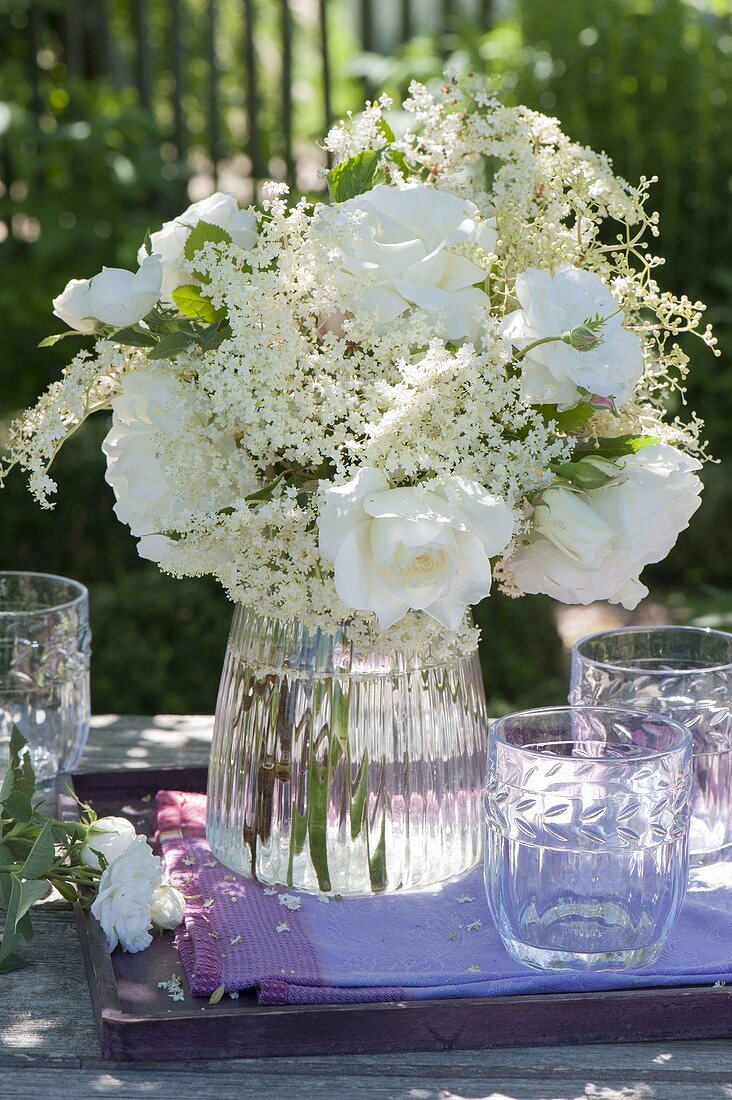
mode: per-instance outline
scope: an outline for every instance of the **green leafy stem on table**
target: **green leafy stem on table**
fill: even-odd
[[[95,885],[106,863],[98,852],[99,870],[81,864],[81,850],[93,829],[96,816],[89,806],[82,805],[83,820],[61,822],[41,812],[42,801],[36,793],[36,779],[26,741],[15,726],[10,737],[9,765],[0,790],[0,908],[5,909],[5,926],[0,945],[0,973],[26,966],[30,961],[18,948],[33,939],[31,908],[54,887],[66,900],[87,904],[86,891]]]

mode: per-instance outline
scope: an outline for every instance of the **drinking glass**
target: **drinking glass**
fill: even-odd
[[[688,877],[688,827],[690,814],[691,740],[688,730],[671,719],[647,713],[600,707],[561,707],[518,712],[496,720],[490,728],[486,798],[485,884],[489,907],[506,949],[517,960],[530,967],[589,971],[634,969],[650,964],[657,957],[682,905]]]
[[[652,711],[672,717],[689,728],[692,735],[693,765],[692,816],[690,831],[690,863],[694,865],[714,862],[730,854],[732,843],[732,634],[705,628],[667,626],[623,628],[585,637],[573,647],[569,702],[573,704],[623,706]]]
[[[88,736],[90,715],[89,673],[91,637],[88,621],[88,591],[82,584],[64,577],[30,572],[2,571],[0,575],[0,775],[6,769],[11,726],[16,725],[27,740],[37,779],[42,782],[52,779],[58,771],[75,769],[80,759]]]

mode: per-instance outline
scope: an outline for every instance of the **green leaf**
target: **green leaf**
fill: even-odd
[[[4,802],[5,798],[9,795],[15,784],[16,774],[17,769],[14,769],[10,764],[5,773],[0,791],[0,805]]]
[[[25,968],[31,965],[30,961],[22,955],[15,951],[12,951],[0,961],[0,973],[6,973],[15,970]]]
[[[218,987],[214,991],[209,998],[209,1004],[214,1005],[220,1002],[224,995],[225,991],[225,987],[223,984]]]
[[[65,338],[74,336],[77,337],[92,335],[92,333],[86,333],[70,329],[70,330],[55,334],[50,335],[39,342],[38,348],[52,347]]]
[[[148,228],[145,233],[143,243],[143,247],[148,256],[153,255],[153,248],[150,229]]]
[[[582,454],[591,454],[609,458],[616,458],[635,453],[648,446],[659,442],[659,437],[638,435],[622,435],[615,437],[606,437],[588,441],[579,445],[575,451],[575,456]]]
[[[320,762],[318,755],[319,744],[311,736],[308,752],[307,792],[308,836],[310,857],[318,880],[318,887],[321,892],[330,892],[331,884],[328,862],[328,850],[327,837],[329,785],[331,780],[330,753],[324,762]],[[313,702],[313,713],[317,713],[318,707],[314,697]]]
[[[16,930],[17,934],[23,937],[26,942],[31,942],[34,936],[34,930],[30,913],[26,912],[18,921],[16,925]]]
[[[0,908],[6,910],[9,908],[12,886],[12,881],[10,873],[0,873]],[[14,861],[8,860],[9,863]],[[3,863],[5,866],[5,859]]]
[[[331,731],[337,740],[344,755],[348,754],[349,744],[350,700],[350,687],[344,692],[338,680],[331,680],[332,687],[331,696]]]
[[[36,780],[32,760],[29,752],[25,752],[23,756],[20,770],[22,778],[16,777],[16,781],[15,786],[30,797],[35,793],[36,785]]]
[[[294,804],[292,810],[289,859],[288,860],[287,885],[292,888],[294,879],[294,863],[295,857],[301,854],[305,846],[307,835],[308,815],[300,813]]]
[[[377,124],[377,129],[385,138],[389,144],[383,152],[384,157],[396,164],[405,175],[409,175],[409,166],[405,155],[402,151],[389,148],[396,139],[394,132],[387,120],[382,115]]]
[[[366,150],[353,156],[332,168],[328,174],[328,186],[332,199],[337,202],[341,202],[370,190],[374,183],[374,180],[383,151]]]
[[[284,475],[280,474],[267,484],[260,489],[246,496],[244,501],[263,501],[271,499],[272,494],[277,485],[283,480]]]
[[[156,341],[152,334],[139,331],[131,327],[127,327],[114,332],[111,336],[112,340],[125,346],[142,347],[155,347]]]
[[[187,350],[191,344],[196,342],[196,338],[189,333],[181,332],[173,332],[163,337],[154,348],[149,351],[148,356],[148,360],[172,359]]]
[[[33,815],[33,811],[30,799],[27,794],[14,788],[4,800],[5,815],[23,823],[29,823]]]
[[[15,929],[17,929],[19,923],[23,917],[31,908],[34,904],[44,898],[48,892],[49,888],[49,884],[45,879],[39,880],[27,880],[21,881],[19,878],[15,880],[20,882],[20,895],[17,913],[15,920]]]
[[[22,734],[17,726],[12,727],[9,745],[9,753],[10,767],[15,769],[19,767],[21,760],[23,750],[27,748],[27,741]]]
[[[187,260],[193,261],[196,255],[207,243],[226,244],[231,243],[232,239],[229,233],[217,225],[204,221],[199,221],[191,230],[184,247],[184,255]]]
[[[219,347],[222,342],[231,336],[231,330],[229,324],[218,320],[200,334],[200,343],[204,350],[214,350]]]
[[[356,790],[350,801],[350,823],[351,837],[354,841],[360,834],[363,826],[368,790],[368,751],[365,749],[356,778]]]
[[[387,879],[386,866],[386,852],[385,829],[386,814],[383,812],[382,817],[380,837],[377,846],[369,860],[369,874],[372,891],[378,893],[385,891]]]
[[[185,316],[211,323],[224,318],[226,314],[225,309],[216,309],[209,298],[205,297],[198,286],[190,283],[177,288],[172,292],[172,296],[181,313]]]
[[[37,879],[44,878],[52,865],[55,855],[51,822],[46,820],[20,872],[21,876],[26,879]]]
[[[573,433],[583,428],[589,421],[596,411],[588,403],[580,403],[570,408],[560,411],[553,405],[540,405],[536,407],[546,422],[555,421],[558,432],[567,433]]]
[[[27,922],[23,922],[23,918],[35,902],[39,901],[46,893],[48,889],[48,882],[38,880],[22,881],[18,875],[11,875],[12,884],[6,919],[4,935],[0,944],[0,970],[15,951],[18,941],[21,937],[23,928],[27,931]],[[21,930],[17,929],[20,924]]]
[[[75,889],[70,883],[58,878],[54,878],[51,880],[53,886],[61,895],[66,900],[73,904],[75,902],[80,899],[80,898]]]
[[[381,133],[389,143],[393,142],[395,139],[395,134],[388,121],[382,115],[378,120],[376,130]]]

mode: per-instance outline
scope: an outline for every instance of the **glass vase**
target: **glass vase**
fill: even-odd
[[[397,651],[380,655],[358,652],[343,629],[333,636],[307,630],[299,621],[281,622],[239,606],[235,612],[219,691],[209,774],[207,835],[214,855],[226,865],[249,878],[298,890],[354,896],[428,887],[475,866],[482,858],[482,789],[487,729],[484,689],[477,652],[444,660],[430,650],[414,655]]]

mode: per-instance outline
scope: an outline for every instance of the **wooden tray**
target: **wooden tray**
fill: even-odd
[[[76,919],[103,1056],[114,1060],[169,1061],[189,1059],[444,1050],[622,1041],[723,1038],[732,1036],[732,986],[518,996],[378,1004],[285,1006],[258,1006],[254,993],[242,993],[237,1001],[224,997],[216,1006],[190,994],[171,934],[162,935],[142,954],[109,953],[97,921],[77,905]],[[154,794],[162,788],[204,792],[207,772],[202,767],[81,774],[71,779],[76,797],[93,805],[99,815],[120,814],[130,817],[138,830],[149,833]],[[183,1002],[173,1002],[156,983],[168,980],[174,972],[181,976],[186,996]],[[59,794],[62,814],[74,816],[77,807],[68,795]]]

